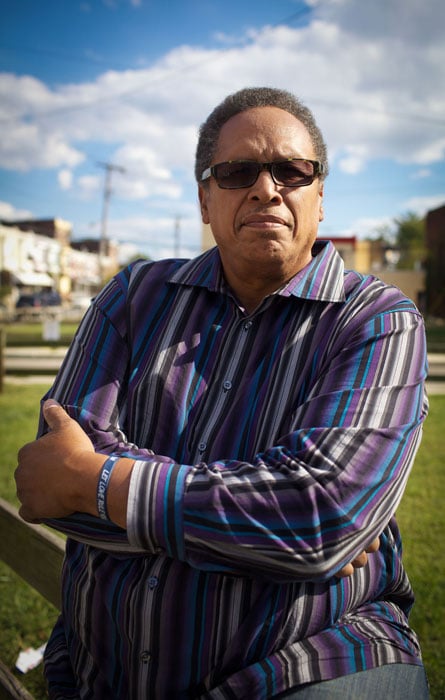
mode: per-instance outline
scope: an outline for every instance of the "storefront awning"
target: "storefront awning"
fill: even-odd
[[[13,278],[16,284],[23,286],[27,286],[54,287],[54,281],[47,273],[37,272],[19,272],[17,273],[13,273]]]

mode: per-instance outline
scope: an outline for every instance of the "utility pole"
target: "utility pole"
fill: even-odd
[[[111,184],[111,179],[113,171],[125,173],[125,169],[123,167],[107,162],[98,162],[98,166],[104,168],[105,172],[103,199],[101,223],[101,230],[99,246],[99,258],[101,281],[103,284],[105,276],[105,259],[108,254],[108,234],[107,229],[108,219],[109,201],[112,193]]]
[[[174,254],[175,258],[179,258],[180,252],[180,228],[181,218],[178,214],[175,219],[174,236]]]

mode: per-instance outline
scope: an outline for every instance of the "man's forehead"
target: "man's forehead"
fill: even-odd
[[[270,152],[276,150],[282,155],[287,157],[292,156],[313,157],[313,145],[308,131],[302,122],[293,115],[286,111],[276,107],[269,106],[267,107],[256,107],[239,113],[230,118],[221,129],[218,139],[216,153],[221,154],[227,153],[227,159],[243,157],[247,157],[250,149],[253,153]],[[247,152],[238,154],[239,150]]]

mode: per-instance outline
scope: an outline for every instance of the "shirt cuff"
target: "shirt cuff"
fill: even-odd
[[[131,475],[127,511],[127,534],[130,543],[152,553],[164,552],[166,555],[183,561],[185,557],[184,530],[183,515],[184,493],[186,486],[187,476],[191,476],[192,467],[169,462],[136,460]]]

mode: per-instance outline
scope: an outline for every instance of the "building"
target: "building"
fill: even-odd
[[[61,244],[57,241],[37,234],[31,231],[24,231],[14,226],[8,226],[0,224],[0,289],[1,295],[0,302],[7,314],[12,313],[19,296],[24,293],[46,290],[58,290],[61,273],[60,261],[61,257]]]
[[[444,280],[445,260],[445,205],[440,207],[427,213],[425,224],[426,238],[426,243],[428,251],[427,268],[428,273],[427,296],[427,306],[430,316],[445,319],[445,284]]]
[[[116,273],[119,268],[119,249],[117,244],[112,241],[96,239],[81,239],[83,240],[71,242],[71,249],[79,251],[89,253],[95,257],[99,265],[99,285],[112,277]]]
[[[21,294],[39,292],[43,290],[53,290],[58,292],[67,305],[75,296],[92,297],[106,280],[118,270],[118,247],[111,243],[107,246],[107,252],[99,251],[98,241],[71,243],[72,227],[70,223],[61,219],[49,219],[47,220],[24,220],[13,222],[0,222],[0,302],[8,314],[13,311],[18,298]]]
[[[16,220],[12,222],[2,222],[6,225],[11,225],[21,230],[35,233],[47,238],[51,238],[59,242],[62,247],[69,245],[72,234],[72,227],[71,223],[60,218],[55,218],[53,219],[42,219],[20,220]]]

